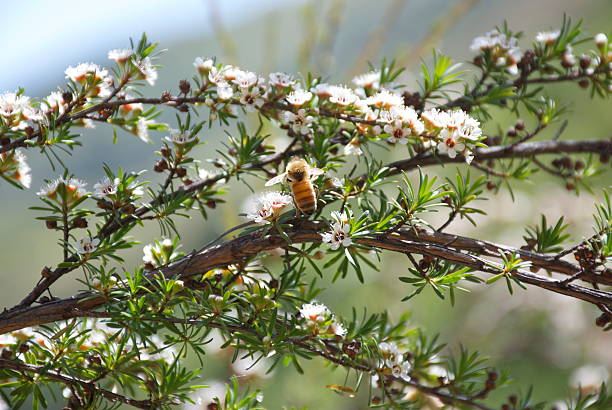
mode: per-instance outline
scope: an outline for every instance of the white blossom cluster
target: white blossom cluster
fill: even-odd
[[[152,343],[142,340],[137,335],[135,340],[130,338],[122,348],[131,351],[136,348],[140,351],[139,360],[157,361],[162,360],[168,363],[172,363],[177,353],[174,348],[166,345],[158,335],[153,335],[148,337]],[[71,346],[75,350],[84,351],[96,349],[107,344],[114,346],[120,343],[118,339],[111,340],[111,336],[116,333],[116,329],[109,328],[105,323],[94,319],[83,319],[79,327],[83,330],[89,330],[82,342],[79,337],[80,344]],[[38,345],[49,348],[54,344],[54,341],[42,334],[37,332],[31,327],[27,327],[16,331],[0,335],[0,348],[6,347],[11,348],[18,344],[29,341]],[[18,356],[24,353],[16,353]]]
[[[49,182],[44,186],[37,193],[38,196],[47,198],[61,204],[64,201],[69,204],[73,203],[79,200],[88,193],[85,188],[88,184],[74,177],[68,178],[60,177]],[[58,190],[60,186],[65,194],[65,198],[58,198]]]
[[[100,199],[104,199],[112,201],[118,200],[118,194],[122,193],[122,192],[130,196],[141,196],[145,193],[137,181],[133,181],[127,187],[121,187],[120,181],[119,177],[112,180],[107,176],[99,182],[94,185],[94,191],[91,196]]]
[[[16,181],[26,188],[29,188],[31,184],[31,179],[30,170],[31,170],[26,161],[26,156],[19,150],[16,150],[0,153],[0,174],[6,178]]]
[[[165,238],[160,241],[153,241],[155,243],[146,245],[143,249],[144,255],[142,259],[144,263],[150,267],[158,267],[173,259],[178,255],[175,251],[175,245],[171,239]]]
[[[0,95],[0,123],[2,127],[14,131],[24,130],[27,128],[32,126],[34,121],[40,121],[43,117],[41,111],[33,106],[32,103],[31,98],[20,93],[10,92],[6,92],[1,94]]]
[[[458,153],[464,155],[466,162],[471,163],[473,156],[471,152],[475,145],[474,144],[482,138],[482,133],[479,121],[473,118],[463,111],[459,110],[446,112],[433,108],[422,113],[421,118],[424,122],[424,126],[427,131],[428,135],[437,136],[437,147],[438,153],[446,155],[450,158],[455,158]]]
[[[328,334],[343,337],[346,335],[347,331],[335,318],[331,311],[324,304],[313,302],[314,303],[303,304],[299,310],[300,314],[305,322],[305,326],[314,334]]]
[[[404,359],[403,355],[399,350],[396,344],[392,342],[382,342],[377,346],[380,352],[381,358],[379,365],[379,369],[390,369],[393,376],[406,380],[410,379],[409,373],[411,368],[410,363]]]
[[[279,192],[274,191],[270,192],[264,192],[253,197],[247,200],[245,208],[246,218],[258,224],[268,223],[274,220],[279,216],[281,211],[287,206],[292,203],[292,199],[290,195],[283,194]]]
[[[507,72],[513,75],[518,75],[518,69],[517,64],[523,56],[518,46],[518,38],[512,36],[508,36],[496,29],[495,29],[482,36],[476,37],[472,42],[470,49],[475,52],[490,53],[492,60],[496,67],[505,68]]]
[[[224,104],[228,102],[240,105],[248,111],[254,111],[262,108],[264,104],[277,102],[292,107],[281,111],[277,118],[289,127],[295,134],[310,135],[316,127],[317,117],[322,109],[335,113],[353,117],[346,120],[340,117],[341,121],[349,120],[355,124],[362,135],[378,138],[385,137],[389,143],[407,144],[411,140],[432,147],[441,146],[434,142],[445,142],[439,134],[425,135],[426,129],[423,119],[412,107],[405,106],[403,97],[396,90],[385,88],[380,84],[381,72],[375,71],[357,76],[352,81],[358,87],[354,89],[346,86],[318,83],[307,90],[291,75],[279,72],[269,74],[267,79],[254,73],[231,66],[216,65],[212,59],[197,57],[194,64],[204,84],[203,88],[213,90],[206,102],[214,111],[216,102]],[[360,138],[353,138],[344,148],[345,155],[362,155]],[[477,132],[462,134],[462,138],[481,134],[479,127]],[[455,114],[449,110],[448,117],[458,116],[469,117],[466,113]],[[464,143],[462,150],[453,150],[454,152],[465,151],[474,145]],[[376,124],[362,123],[364,119]],[[471,119],[470,124],[479,123],[475,120]],[[213,99],[216,95],[217,102]]]

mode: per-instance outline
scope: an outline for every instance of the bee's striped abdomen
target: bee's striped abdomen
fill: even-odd
[[[294,201],[296,206],[300,212],[308,214],[313,213],[316,209],[316,197],[315,193],[314,188],[310,180],[304,180],[299,182],[294,182],[291,187]]]

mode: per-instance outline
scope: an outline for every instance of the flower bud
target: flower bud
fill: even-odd
[[[164,160],[161,160],[157,161],[154,167],[154,171],[157,172],[162,172],[168,168],[168,165],[166,161]]]
[[[594,38],[595,43],[598,48],[601,49],[602,49],[607,45],[608,41],[606,34],[602,33],[598,33]]]
[[[161,155],[166,158],[170,157],[171,151],[166,147],[162,147],[160,150]]]
[[[586,55],[582,55],[580,58],[580,66],[581,68],[586,70],[590,65],[591,64],[591,60],[590,56]]]
[[[28,352],[30,348],[29,348],[28,344],[24,343],[21,343],[18,349],[20,353],[24,353]]]
[[[178,166],[175,171],[177,176],[180,178],[182,178],[186,176],[187,171],[185,168]]]
[[[130,203],[123,207],[123,213],[130,215],[135,213],[136,210],[135,205]]]
[[[73,99],[73,95],[71,92],[67,91],[66,91],[62,93],[62,97],[63,101],[67,104],[71,102]]]
[[[172,96],[170,92],[168,91],[163,91],[161,97],[162,102],[167,102],[172,100]]]
[[[521,131],[525,129],[525,124],[523,120],[522,119],[518,119],[515,124],[514,127],[517,131]]]
[[[588,79],[581,79],[578,83],[578,84],[580,87],[585,89],[589,87],[590,83]]]
[[[45,221],[46,228],[52,230],[57,229],[57,223],[56,221],[51,221],[49,220]]]
[[[182,93],[186,95],[187,94],[190,92],[190,82],[187,80],[181,80],[179,83],[179,88],[181,92]]]
[[[85,228],[88,226],[87,222],[85,218],[76,218],[73,223],[75,228]]]

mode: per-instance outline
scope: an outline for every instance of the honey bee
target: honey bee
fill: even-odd
[[[315,212],[317,207],[317,199],[315,189],[312,183],[312,179],[324,173],[322,169],[310,166],[304,159],[295,157],[289,161],[285,172],[267,181],[265,185],[270,186],[279,183],[288,183],[290,185],[295,206],[298,214],[311,214]]]

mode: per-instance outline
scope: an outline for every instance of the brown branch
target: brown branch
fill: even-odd
[[[484,148],[478,148],[474,150],[474,160],[480,160],[512,158],[529,158],[538,155],[568,153],[612,153],[612,139],[608,140],[598,139],[590,139],[592,140],[558,141],[546,140],[548,141],[526,142],[514,146],[510,145],[503,145]],[[411,170],[420,167],[434,165],[440,165],[450,163],[462,163],[466,160],[461,156],[451,158],[444,156],[438,156],[431,153],[423,156],[397,161],[390,164],[387,166],[392,169],[392,174],[397,174],[403,171]]]
[[[585,78],[591,78],[604,73],[608,73],[612,70],[608,67],[596,70],[592,73],[588,74],[584,71],[574,74],[558,75],[547,77],[531,78],[527,77],[535,71],[528,73],[526,77],[519,77],[514,81],[499,85],[495,84],[500,88],[510,88],[515,87],[517,92],[527,87],[526,85],[535,84],[558,83],[568,81],[573,81]],[[485,89],[484,91],[476,93],[467,98],[463,96],[439,106],[436,108],[445,109],[456,107],[469,111],[473,106],[478,104],[476,100],[481,97],[487,96],[491,89]]]
[[[78,386],[87,392],[98,394],[112,402],[120,402],[141,409],[151,409],[156,408],[150,400],[136,400],[101,388],[94,383],[67,376],[60,373],[51,371],[45,366],[35,366],[23,363],[19,361],[0,358],[0,369],[4,368],[14,370],[21,373],[27,373],[40,375],[40,376],[66,384],[68,386]]]
[[[403,232],[401,234],[381,235],[371,238],[359,238],[356,242],[365,245],[400,253],[414,253],[443,259],[484,272],[496,274],[500,272],[497,267],[493,268],[482,257],[461,252],[460,248],[464,248],[487,257],[496,256],[497,250],[514,251],[535,264],[549,270],[566,274],[574,274],[577,270],[574,265],[542,255],[518,250],[487,242],[440,233],[432,234],[420,233],[418,238],[408,240],[410,234]],[[264,236],[258,231],[233,239],[178,260],[160,270],[155,270],[148,273],[149,277],[162,273],[165,277],[185,280],[197,275],[203,274],[212,269],[236,263],[265,251],[301,243],[321,243],[321,231],[328,229],[324,223],[316,221],[307,221],[299,227],[286,231],[293,244],[289,244],[277,233]],[[82,316],[84,312],[96,309],[108,302],[102,295],[86,292],[66,299],[60,299],[37,306],[20,306],[0,314],[0,334],[30,326]],[[564,284],[557,280],[537,275],[520,269],[514,276],[522,282],[596,304],[601,303],[612,304],[612,293],[573,284]],[[442,239],[447,241],[441,244]]]

